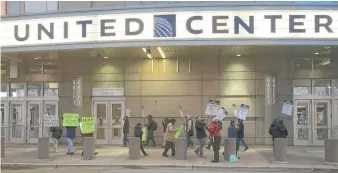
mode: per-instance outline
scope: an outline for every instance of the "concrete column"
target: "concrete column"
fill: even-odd
[[[83,142],[83,160],[90,160],[95,158],[95,138],[93,137],[84,137]]]
[[[325,149],[325,161],[328,162],[334,163],[338,163],[338,139],[326,139],[324,143]]]
[[[5,136],[1,136],[1,158],[5,158]]]
[[[175,142],[175,151],[176,159],[179,160],[187,160],[187,138],[185,137],[181,137],[183,138],[176,138],[174,144]]]
[[[236,155],[236,138],[228,138],[224,140],[224,159],[225,161],[229,161],[230,154],[231,155]]]
[[[136,160],[140,158],[140,137],[131,137],[127,139],[129,140],[129,144],[128,142],[129,151],[129,159]]]
[[[49,139],[51,138],[47,137],[40,137],[38,140],[38,159],[48,159],[49,157]]]
[[[265,106],[265,107],[264,111],[265,109],[264,124],[265,129],[264,132],[264,144],[267,145],[271,145],[272,143],[271,139],[271,135],[269,133],[269,128],[273,119],[272,114],[272,110],[273,106]]]
[[[286,138],[275,138],[274,141],[274,147],[273,145],[275,153],[274,154],[274,159],[275,159],[274,161],[278,163],[287,163],[287,145],[288,143]]]

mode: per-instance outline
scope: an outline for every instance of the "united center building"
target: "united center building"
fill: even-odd
[[[249,144],[265,145],[272,144],[268,129],[272,120],[277,117],[282,117],[289,130],[289,145],[322,145],[325,138],[338,138],[338,2],[310,3],[280,2],[152,2],[131,1],[127,2],[72,2],[62,1],[14,2],[2,2],[2,7],[1,36],[1,124],[7,142],[35,143],[39,137],[49,133],[42,125],[44,114],[62,117],[63,113],[77,113],[83,116],[94,116],[96,121],[95,137],[98,144],[122,144],[122,128],[124,115],[130,117],[131,128],[138,122],[144,122],[142,116],[152,115],[157,123],[156,140],[159,145],[163,140],[163,129],[161,122],[166,117],[176,118],[178,126],[183,122],[178,107],[193,117],[204,116],[208,100],[217,100],[229,113],[224,120],[223,137],[226,137],[229,121],[235,118],[232,105],[245,104],[249,106],[248,118],[245,122],[245,138]],[[282,114],[283,105],[287,101],[293,103],[292,116]]]

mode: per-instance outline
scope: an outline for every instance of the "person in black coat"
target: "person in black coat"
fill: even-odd
[[[125,116],[124,119],[123,134],[123,146],[125,147],[128,145],[126,144],[130,142],[129,141],[127,137],[129,133],[130,123],[129,125],[129,120],[127,116]]]
[[[239,147],[241,142],[242,142],[245,148],[244,152],[245,151],[249,149],[245,141],[244,140],[244,127],[243,120],[239,119],[238,118],[237,128],[236,149],[236,155],[238,150],[239,152]]]
[[[269,129],[269,133],[272,137],[273,145],[274,146],[274,139],[277,138],[286,138],[288,135],[288,131],[286,127],[283,123],[283,120],[282,120],[278,118],[277,118],[273,120],[271,124]],[[274,148],[273,146],[273,152],[275,152]]]
[[[205,133],[205,129],[207,126],[205,122],[205,119],[199,116],[198,116],[196,120],[195,128],[196,130],[196,135],[199,142],[199,146],[195,151],[195,152],[199,157],[203,157],[203,148],[205,145],[205,139],[207,136],[206,131]]]
[[[50,130],[52,134],[52,138],[54,146],[55,153],[56,152],[57,152],[59,140],[61,139],[63,132],[63,128],[61,127],[51,127]]]

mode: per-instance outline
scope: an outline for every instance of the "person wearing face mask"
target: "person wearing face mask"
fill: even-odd
[[[214,159],[210,162],[214,163],[218,163],[219,161],[219,154],[221,139],[221,132],[220,134],[221,128],[220,123],[218,121],[217,117],[214,117],[212,120],[212,121],[208,126],[207,130],[210,132],[211,136],[213,136],[213,143]]]

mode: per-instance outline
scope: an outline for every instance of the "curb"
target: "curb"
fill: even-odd
[[[246,170],[250,169],[251,170],[256,170],[269,169],[270,171],[275,170],[286,170],[290,171],[294,170],[294,171],[298,170],[319,171],[338,171],[338,167],[334,166],[326,165],[317,165],[319,166],[311,165],[293,165],[288,167],[285,165],[281,166],[281,165],[257,166],[253,166],[245,165],[247,166],[225,165],[173,165],[145,164],[141,165],[129,164],[53,164],[31,163],[1,163],[1,169],[13,170],[28,169],[48,168],[57,169],[57,168],[82,167],[89,168],[87,167],[112,168],[116,168],[139,169],[144,169],[159,168],[164,169],[168,168],[173,169],[178,169],[201,170],[211,170],[209,169],[215,170],[219,169],[222,170],[227,169]]]

